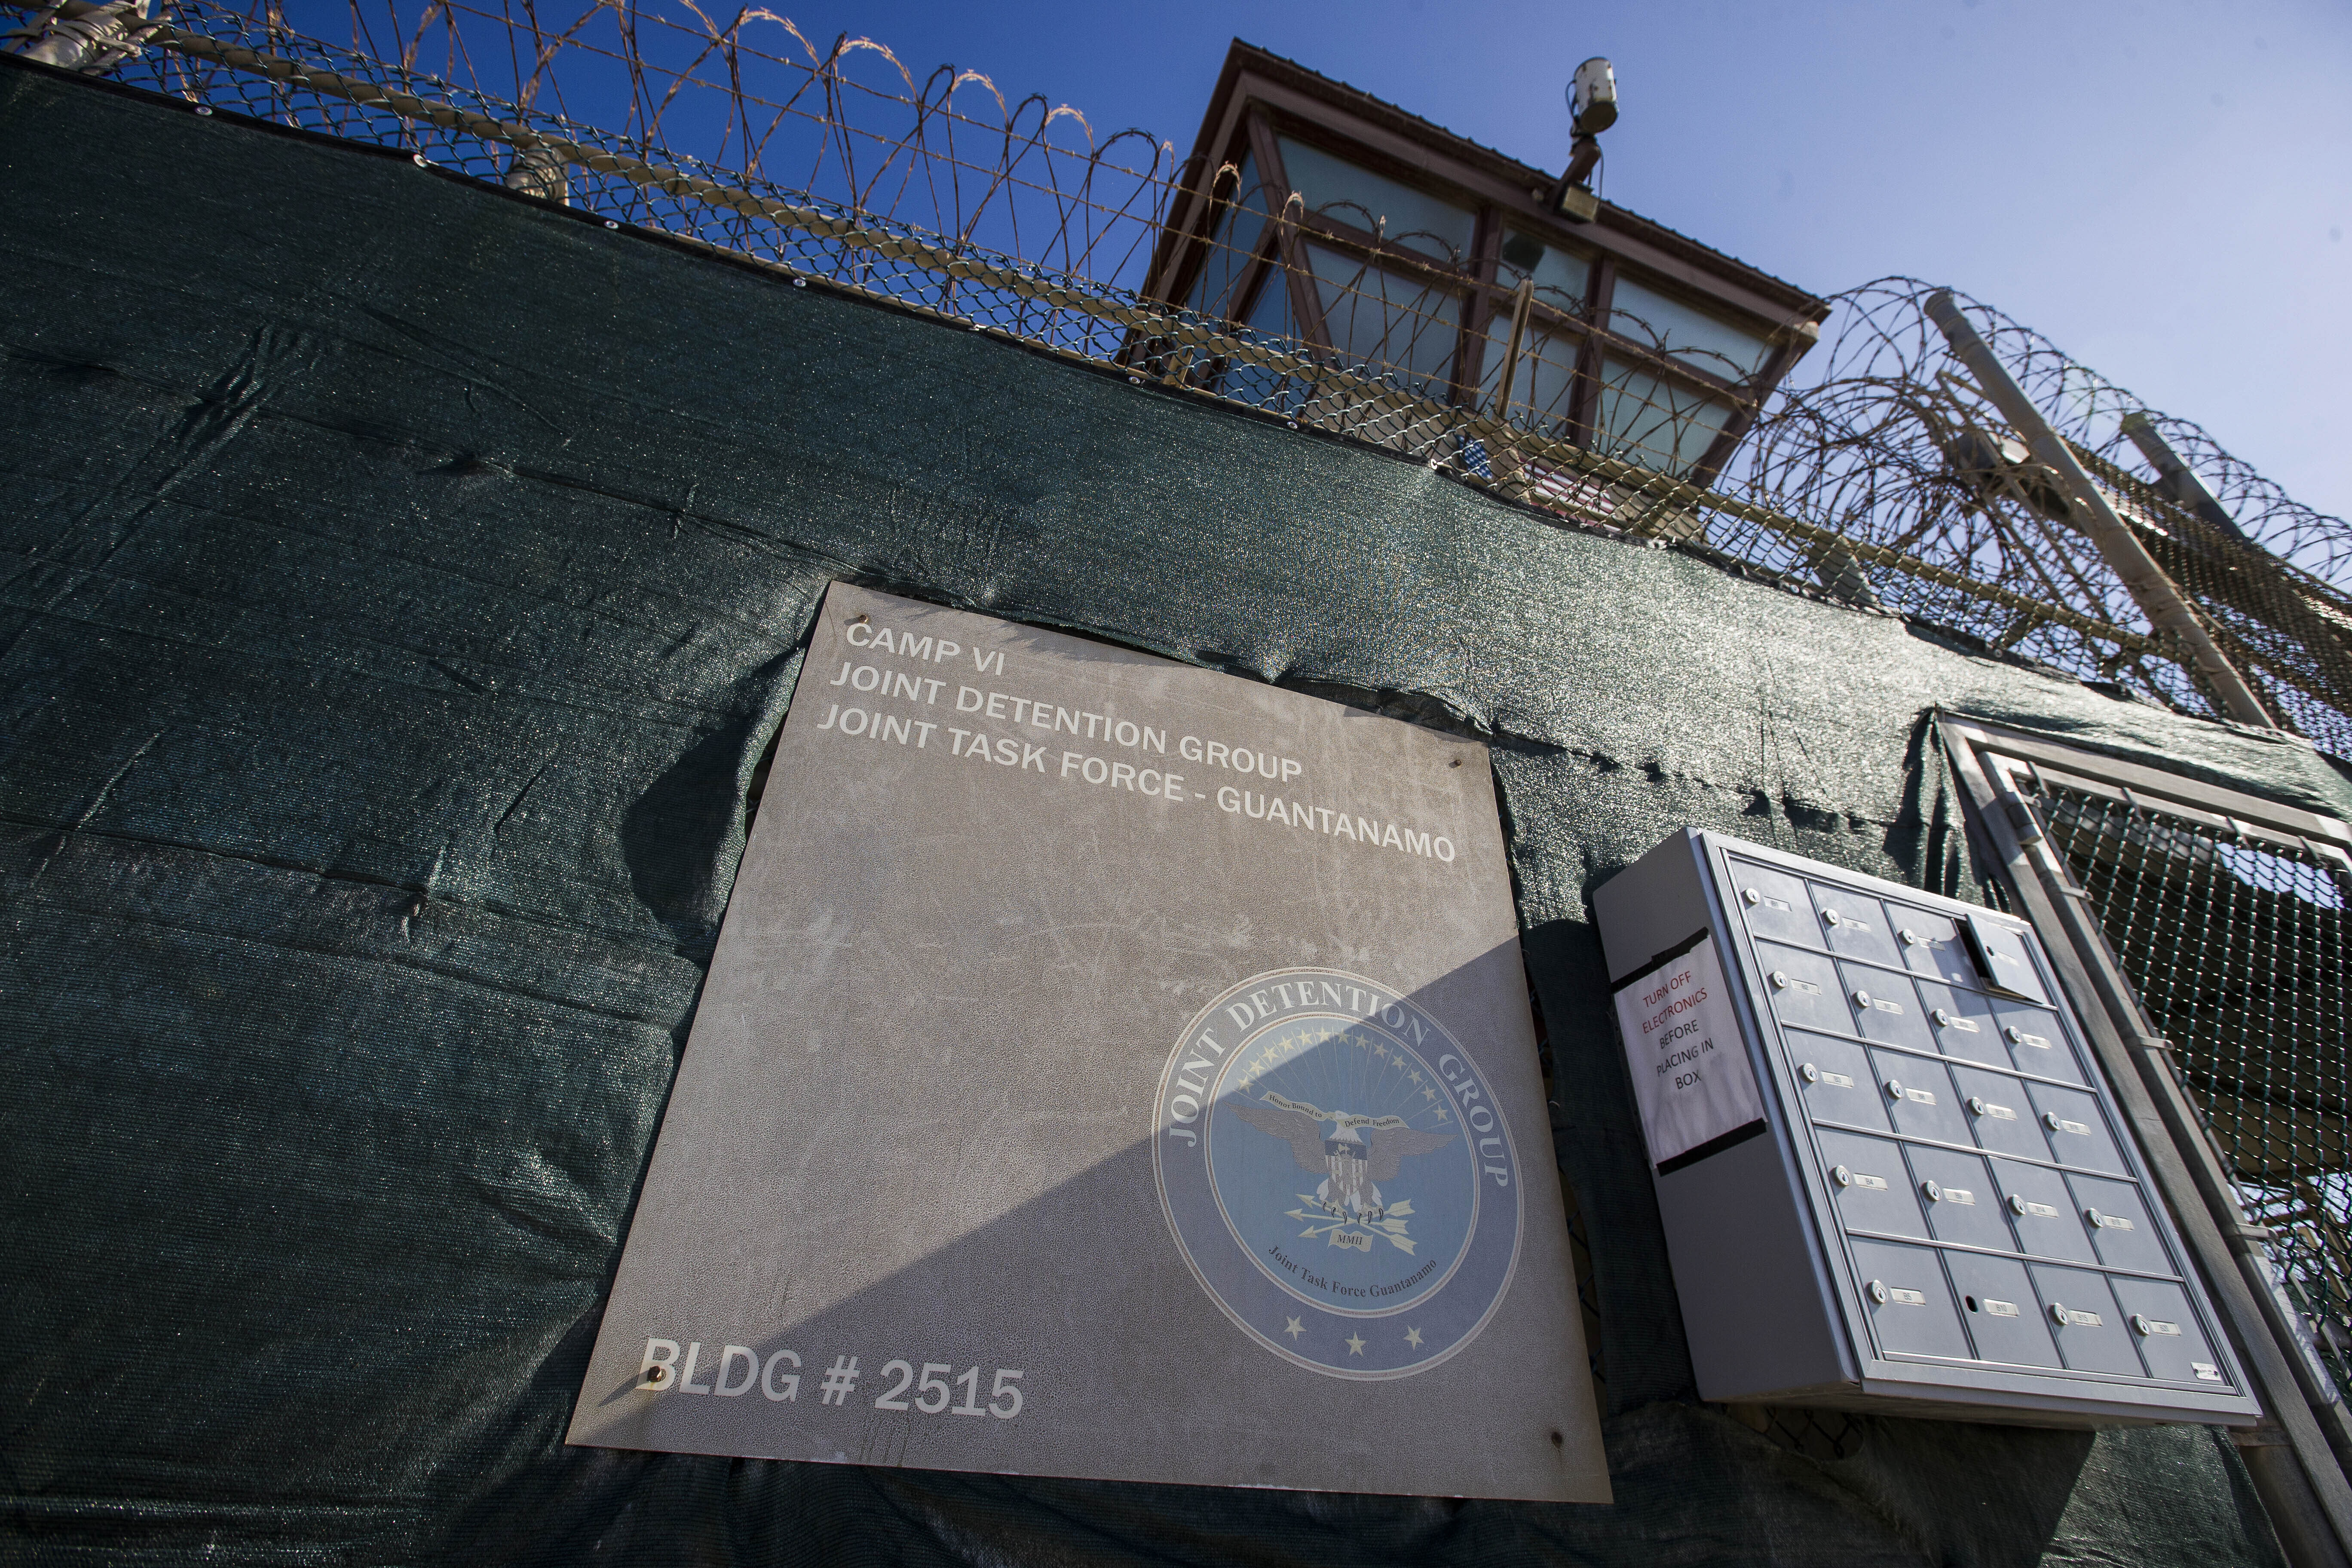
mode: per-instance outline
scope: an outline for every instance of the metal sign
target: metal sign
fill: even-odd
[[[1299,694],[1053,633],[835,584],[813,637],[569,1435],[573,1444],[938,1468],[1360,1491],[1594,1501],[1609,1498],[1486,748]]]
[[[1664,1173],[1695,1152],[1710,1152],[1735,1132],[1761,1129],[1765,1111],[1712,934],[1704,932],[1616,989],[1616,1005],[1621,1034],[1652,1161]]]

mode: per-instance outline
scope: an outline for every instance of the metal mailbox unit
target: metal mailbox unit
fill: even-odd
[[[2057,1426],[2189,1421],[2245,1426],[2261,1415],[2035,932],[2011,917],[1693,828],[1673,836],[1599,889],[1595,900],[1701,1396]]]

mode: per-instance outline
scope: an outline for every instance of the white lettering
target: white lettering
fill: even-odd
[[[724,1347],[714,1392],[718,1396],[733,1397],[749,1393],[757,1381],[761,1369],[761,1361],[756,1352],[746,1346],[730,1344]],[[730,1368],[740,1362],[744,1369],[740,1384],[730,1385]]]
[[[686,1360],[679,1377],[680,1392],[690,1394],[709,1394],[712,1391],[708,1384],[698,1387],[693,1381],[700,1351],[700,1342],[690,1342],[687,1352]]]

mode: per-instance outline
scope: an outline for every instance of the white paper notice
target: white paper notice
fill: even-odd
[[[1616,992],[1618,1016],[1652,1161],[1659,1165],[1763,1118],[1760,1098],[1711,935],[1692,949],[1626,984]]]

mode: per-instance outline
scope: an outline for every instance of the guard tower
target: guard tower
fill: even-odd
[[[1815,296],[1611,203],[1581,200],[1559,214],[1559,175],[1528,165],[1238,39],[1227,56],[1152,263],[1149,293],[1227,325],[1251,342],[1295,344],[1310,360],[1361,374],[1410,420],[1412,403],[1481,410],[1538,441],[1557,440],[1706,486],[1723,467],[1769,395],[1814,342],[1830,306]],[[1228,382],[1272,374],[1263,366],[1206,358],[1181,367],[1191,383],[1233,395]],[[1348,427],[1364,433],[1360,404]]]

